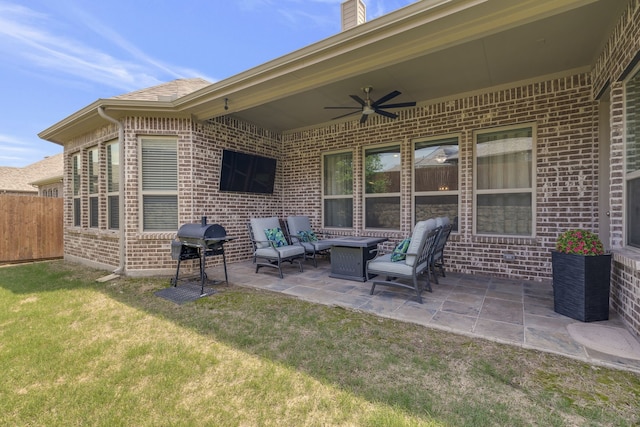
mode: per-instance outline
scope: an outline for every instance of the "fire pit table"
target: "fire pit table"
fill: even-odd
[[[343,236],[345,237],[334,238],[323,240],[323,242],[331,244],[331,270],[330,277],[364,282],[368,280],[366,276],[366,263],[375,256],[375,250],[378,244],[387,240],[387,238],[369,237]]]

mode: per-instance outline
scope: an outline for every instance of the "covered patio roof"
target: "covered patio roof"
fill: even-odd
[[[204,87],[188,95],[174,99],[170,97],[144,101],[118,98],[100,99],[40,133],[41,138],[63,144],[71,138],[107,123],[96,111],[102,105],[114,119],[128,115],[181,116],[204,120],[225,115],[277,132],[283,132],[331,123],[341,110],[324,110],[325,106],[357,106],[349,95],[363,96],[361,87],[373,86],[372,98],[376,99],[396,89],[403,93],[391,102],[416,101],[422,105],[468,93],[548,77],[589,71],[628,2],[624,0],[424,0],[229,78]],[[355,120],[360,116],[354,115],[340,120]]]

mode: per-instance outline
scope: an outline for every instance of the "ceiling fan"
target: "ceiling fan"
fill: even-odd
[[[365,100],[356,95],[351,95],[349,96],[361,105],[357,107],[323,107],[326,109],[351,109],[355,111],[332,118],[337,119],[361,112],[360,123],[364,123],[371,114],[376,113],[391,118],[397,118],[397,114],[392,113],[384,110],[391,108],[398,108],[415,106],[417,102],[407,102],[392,104],[383,104],[402,93],[396,90],[389,93],[376,101],[374,101],[370,98],[370,94],[373,88],[369,86],[362,89],[365,94]]]

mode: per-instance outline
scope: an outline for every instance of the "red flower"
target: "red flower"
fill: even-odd
[[[566,231],[560,235],[556,244],[556,250],[560,252],[571,254],[588,255],[592,256],[604,254],[604,247],[598,236],[592,232],[587,230],[576,229]]]

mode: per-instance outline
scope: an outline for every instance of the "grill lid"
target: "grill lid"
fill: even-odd
[[[188,239],[190,240],[195,239],[199,240],[212,239],[222,239],[226,237],[226,231],[221,225],[215,224],[205,224],[205,225],[194,223],[189,223],[181,226],[178,231],[177,236],[180,239]]]

